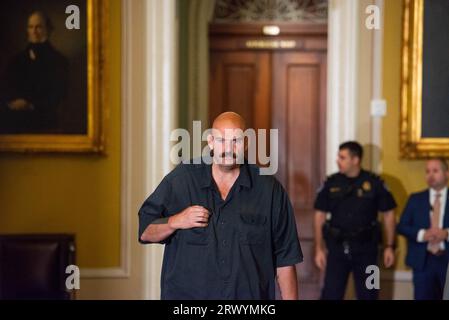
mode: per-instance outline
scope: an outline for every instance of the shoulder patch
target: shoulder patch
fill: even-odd
[[[331,184],[338,178],[339,174],[340,173],[333,173],[335,174],[328,175],[325,180],[321,183],[320,187],[316,190],[316,193],[320,193],[326,186],[327,184],[328,186],[330,182]]]
[[[330,181],[328,182],[335,180],[337,177],[338,179],[339,173],[335,173],[333,174],[332,174],[328,176],[327,177],[325,182],[327,182]]]

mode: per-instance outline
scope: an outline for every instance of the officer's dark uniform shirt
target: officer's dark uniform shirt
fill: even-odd
[[[370,227],[371,224],[377,221],[378,212],[385,212],[394,209],[396,205],[394,198],[380,177],[368,171],[361,170],[359,176],[354,178],[350,178],[341,173],[337,173],[328,177],[323,186],[319,191],[315,203],[315,209],[321,211],[331,213],[330,225],[343,233],[353,233]],[[358,241],[354,240],[353,246],[361,248],[362,244]],[[377,247],[377,242],[373,244]]]
[[[211,165],[201,164],[181,164],[165,177],[157,188],[144,203],[139,212],[139,239],[148,225],[157,219],[178,213],[190,206],[199,205],[208,209],[211,213],[208,226],[204,228],[179,229],[163,242],[165,247],[161,279],[161,299],[274,299],[276,268],[294,265],[302,261],[303,257],[297,234],[293,210],[287,194],[275,177],[260,175],[258,166],[245,164],[241,166],[240,174],[225,200],[222,199],[211,174]]]

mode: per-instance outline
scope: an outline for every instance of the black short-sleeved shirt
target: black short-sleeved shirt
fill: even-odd
[[[161,279],[161,299],[274,299],[276,268],[294,265],[302,261],[303,257],[297,233],[293,210],[287,194],[275,177],[260,175],[258,166],[245,164],[241,166],[239,175],[225,201],[221,198],[211,174],[211,165],[201,164],[181,164],[165,177],[157,188],[144,203],[139,212],[139,238],[148,225],[157,219],[175,214],[190,206],[199,205],[208,209],[211,214],[208,226],[204,228],[195,228],[176,231],[164,241],[165,247]]]
[[[315,209],[318,210],[331,213],[331,225],[335,227],[349,232],[358,230],[369,226],[372,222],[377,220],[378,212],[385,212],[393,209],[397,206],[391,193],[386,187],[384,183],[380,177],[368,171],[362,170],[358,177],[351,178],[339,173],[332,175],[326,180],[323,186],[319,191],[315,203]]]

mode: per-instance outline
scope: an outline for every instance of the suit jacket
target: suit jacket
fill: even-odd
[[[449,300],[449,276],[446,276],[446,280],[443,294],[443,300]],[[448,267],[447,275],[449,275],[449,264]]]
[[[422,270],[424,266],[426,257],[428,242],[423,242],[421,243],[417,242],[417,236],[420,229],[428,229],[431,223],[430,216],[431,205],[429,201],[429,188],[427,190],[417,193],[411,195],[403,212],[397,228],[398,233],[406,237],[408,241],[408,247],[406,259],[406,264],[417,271]],[[449,198],[446,202],[443,224],[443,228],[449,228]],[[445,241],[446,249],[449,249],[449,242]],[[447,194],[449,197],[449,192]]]

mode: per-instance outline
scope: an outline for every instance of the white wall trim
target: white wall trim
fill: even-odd
[[[370,150],[365,150],[370,169],[376,172],[381,172],[382,166],[381,160],[382,136],[382,116],[371,116],[370,100],[382,100],[383,37],[384,0],[329,0],[328,40],[328,89],[327,112],[327,141],[326,168],[327,174],[337,171],[335,160],[339,144],[348,140],[357,140],[369,146]],[[364,29],[367,16],[365,7],[372,4],[376,5],[380,10],[380,30],[372,30]],[[371,66],[359,65],[362,63],[371,63]]]
[[[80,274],[81,278],[87,279],[108,278],[127,278],[129,277],[129,273],[125,268],[121,266],[122,267],[112,268],[84,268],[80,269]]]
[[[382,272],[381,273],[381,279],[383,280],[399,282],[411,282],[413,279],[413,275],[411,271],[404,271],[406,270],[400,271],[393,271],[387,270]]]
[[[337,171],[335,160],[339,144],[344,141],[351,140],[356,138],[356,133],[358,78],[358,54],[359,20],[360,22],[358,0],[329,0],[328,40],[328,86],[327,109],[327,127],[326,170],[327,174]]]
[[[145,178],[145,186],[146,194],[149,195],[161,181],[164,175],[168,173],[172,167],[170,160],[170,134],[176,123],[176,103],[177,83],[176,79],[177,61],[176,57],[177,51],[177,30],[178,22],[176,16],[176,0],[150,0],[145,2],[145,15],[146,23],[144,31],[146,35],[145,42],[145,55],[146,59],[144,67],[146,80],[146,91],[145,104],[147,112],[145,119],[145,138],[146,152],[145,161],[146,167]],[[163,251],[163,247],[159,245],[150,245],[145,248],[143,274],[144,290],[143,295],[144,299],[160,299],[160,277]]]
[[[132,127],[131,123],[132,115],[132,108],[127,107],[133,104],[131,87],[133,83],[130,65],[130,58],[132,55],[132,38],[130,35],[131,24],[130,15],[132,11],[130,5],[131,1],[122,1],[122,9],[123,15],[122,22],[122,34],[123,32],[121,47],[122,58],[121,79],[122,96],[121,107],[121,160],[120,215],[120,266],[115,268],[84,268],[79,271],[82,278],[92,279],[99,278],[130,278],[131,246],[131,222],[132,214],[135,214],[132,206],[131,193],[132,180],[131,169],[134,154],[131,150],[132,142]]]

